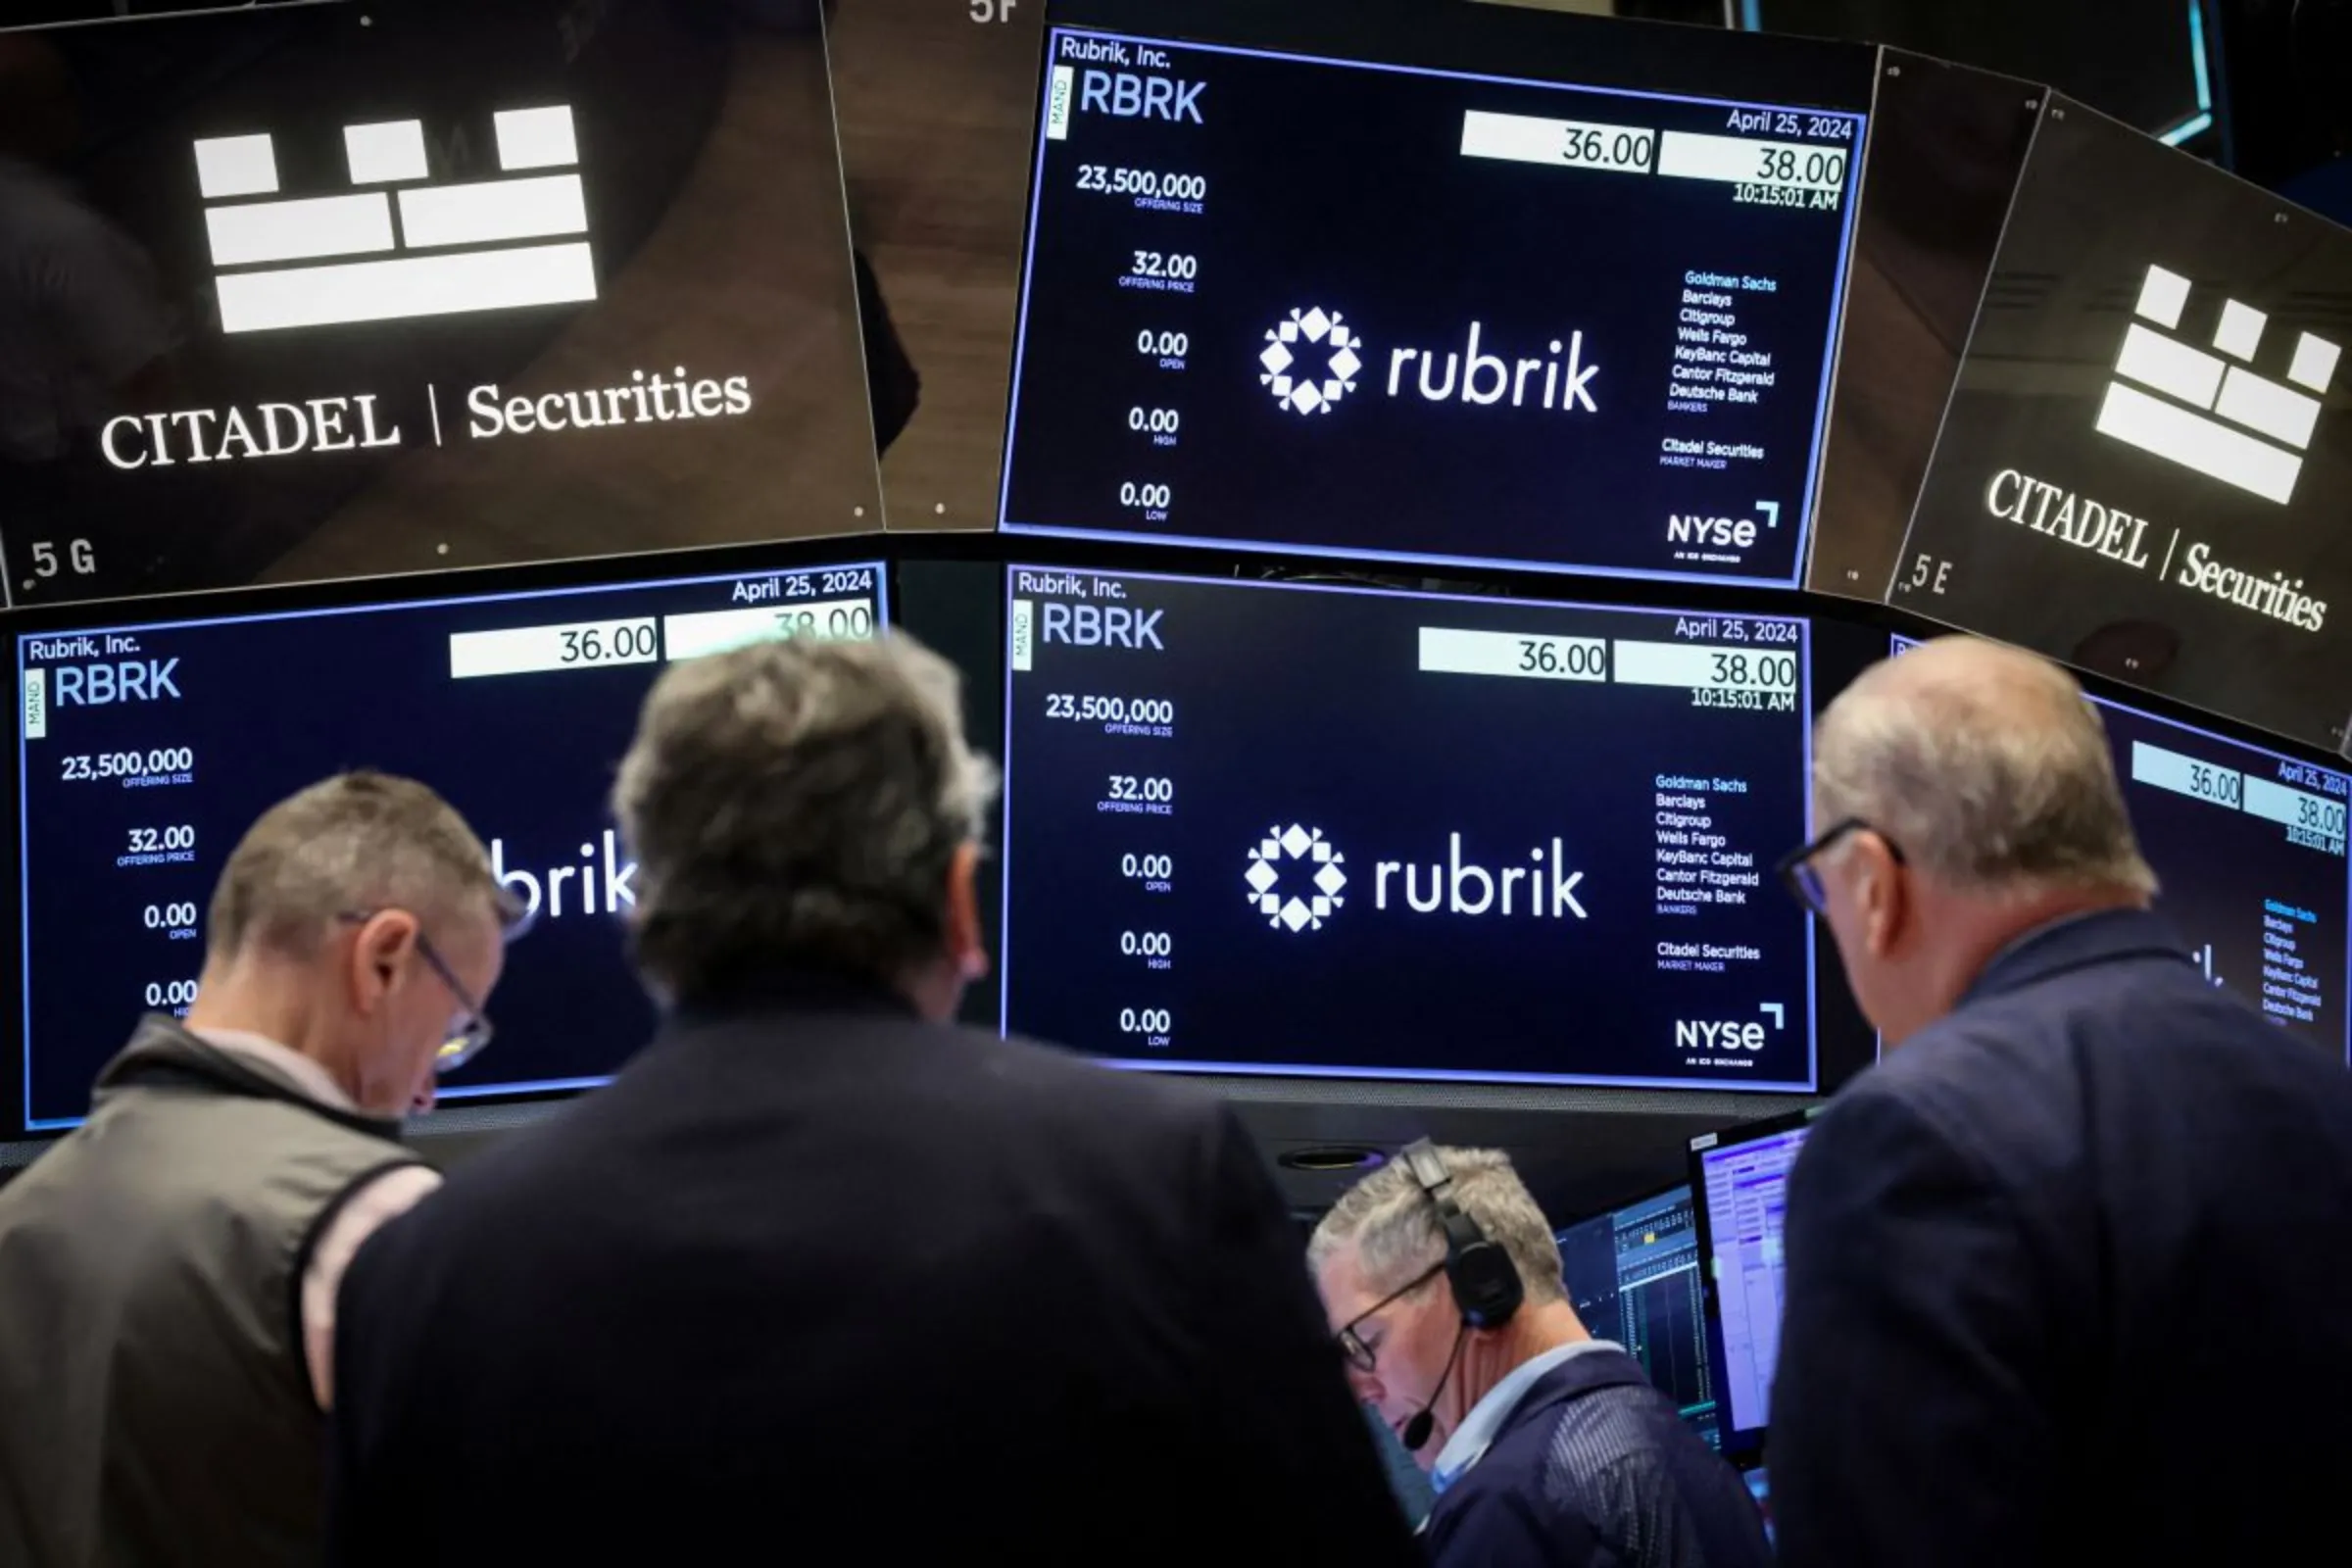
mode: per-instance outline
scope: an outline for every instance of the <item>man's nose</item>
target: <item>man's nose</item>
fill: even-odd
[[[1350,1364],[1348,1368],[1348,1375],[1350,1386],[1359,1400],[1369,1403],[1377,1403],[1384,1390],[1376,1374],[1364,1371]]]

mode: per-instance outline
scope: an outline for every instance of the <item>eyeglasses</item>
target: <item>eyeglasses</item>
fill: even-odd
[[[1877,835],[1896,864],[1906,864],[1906,858],[1898,845],[1874,825],[1861,817],[1847,817],[1782,858],[1775,867],[1776,874],[1794,899],[1818,915],[1826,914],[1827,893],[1819,872],[1811,862],[1853,832],[1868,831]]]
[[[1444,1271],[1446,1262],[1442,1259],[1357,1315],[1336,1333],[1334,1339],[1348,1362],[1361,1372],[1372,1373],[1377,1367],[1377,1349],[1362,1340],[1357,1332],[1359,1327],[1389,1306],[1426,1285]]]
[[[437,1075],[453,1072],[478,1056],[494,1039],[495,1027],[483,1006],[470,994],[420,927],[416,934],[416,951],[465,1011],[465,1021],[444,1041],[432,1064]],[[346,911],[339,916],[346,923],[363,924],[385,910]]]

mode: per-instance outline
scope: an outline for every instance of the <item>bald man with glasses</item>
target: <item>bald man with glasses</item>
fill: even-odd
[[[354,772],[317,785],[270,808],[232,852],[209,907],[206,963],[186,1020],[151,1013],[98,1077],[90,1118],[0,1195],[0,1560],[15,1568],[75,1568],[103,1564],[316,1564],[322,1551],[324,1411],[329,1405],[337,1287],[364,1240],[434,1190],[440,1178],[398,1143],[402,1116],[432,1104],[434,1078],[475,1056],[493,1034],[484,1007],[517,920],[476,835],[431,789],[405,779]]]
[[[1953,636],[1874,667],[1830,706],[1815,735],[1813,807],[1826,831],[1783,861],[1784,879],[1829,929],[1861,1010],[1881,1033],[1885,1058],[1844,1088],[1813,1125],[1787,1188],[1785,1298],[1768,1445],[1781,1557],[1791,1568],[2296,1562],[2340,1534],[2342,1478],[2352,1466],[2343,1403],[2352,1391],[2352,1085],[2342,1055],[2276,1027],[2250,1004],[2259,976],[2214,985],[2159,912],[2099,717],[2064,670],[2017,650]],[[2190,919],[2235,919],[2259,934],[2278,904],[2251,867],[2238,901],[2188,906]]]

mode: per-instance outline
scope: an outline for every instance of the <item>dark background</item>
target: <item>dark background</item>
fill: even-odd
[[[1887,592],[1903,534],[1927,469],[2046,90],[2029,81],[1891,50],[1880,74],[1823,463],[1807,580],[1812,591],[1878,600]]]
[[[22,742],[29,1122],[83,1114],[91,1083],[144,1006],[144,983],[196,977],[202,944],[144,929],[147,904],[193,900],[202,911],[233,844],[268,806],[336,770],[364,765],[424,779],[444,794],[486,842],[502,840],[504,865],[539,875],[595,848],[601,901],[608,791],[660,662],[454,680],[448,675],[450,633],[730,608],[734,576],[481,603],[426,604],[137,632],[141,658],[178,658],[179,702],[60,708],[52,701],[48,738]],[[490,1051],[443,1083],[457,1097],[609,1075],[648,1037],[654,1011],[624,960],[620,920],[578,911],[574,877],[561,918],[543,907],[536,925],[514,945],[489,1011],[506,1024]],[[193,784],[129,790],[113,781],[61,782],[61,756],[170,746],[195,749]],[[194,865],[116,867],[129,828],[186,823],[197,827]],[[835,565],[864,564],[880,603],[879,569],[846,553]]]
[[[1634,1077],[1716,1089],[1810,1087],[1810,918],[1766,876],[1742,907],[1705,906],[1696,918],[1655,913],[1654,775],[1710,773],[1748,780],[1750,794],[1710,797],[1717,828],[1763,868],[1805,836],[1806,701],[1785,713],[1693,709],[1688,690],[1417,672],[1417,628],[1428,625],[1674,641],[1674,615],[1128,578],[1128,605],[1163,609],[1161,653],[1040,644],[1033,671],[1009,677],[1004,970],[1009,1027],[1113,1057],[1381,1073],[1527,1074],[1556,1082]],[[1419,862],[1444,861],[1450,831],[1463,833],[1463,860],[1495,872],[1561,839],[1589,919],[1529,918],[1521,880],[1514,916],[1413,912],[1395,872],[1387,910],[1373,909],[1376,861]],[[1346,858],[1346,903],[1320,930],[1269,930],[1243,881],[1252,845],[1294,822],[1320,829]],[[1174,698],[1175,739],[1117,736],[1043,713],[1049,692]],[[1785,1002],[1788,1025],[1757,1052],[1678,1053],[1675,1019],[1761,1020],[1759,1001]],[[1111,772],[1172,778],[1173,816],[1100,814],[1095,808]],[[1754,943],[1764,956],[1715,974],[1656,969],[1656,943]],[[1127,1006],[1173,1009],[1173,1044],[1164,1058],[1120,1036],[1116,1015]],[[1121,854],[1172,853],[1173,892],[1150,895],[1120,877]],[[1170,931],[1174,968],[1155,973],[1118,951],[1126,928]]]
[[[1778,580],[1796,576],[1836,288],[1860,142],[1812,142],[1848,155],[1847,187],[1837,212],[1736,204],[1731,184],[1460,157],[1464,110],[1728,134],[1728,108],[1523,85],[1509,86],[1170,48],[1172,77],[1205,82],[1201,125],[1073,112],[1068,140],[1044,142],[1008,463],[1005,520],[1017,526],[1287,544],[1309,549]],[[1686,271],[1772,276],[1778,293],[1732,292],[1740,326],[1779,379],[1752,408],[1715,403],[1703,416],[1665,409]],[[1393,349],[1463,354],[1471,321],[1506,371],[1581,332],[1594,413],[1465,404],[1423,400],[1412,362],[1394,399],[1385,390]],[[1293,311],[1338,311],[1368,342],[1353,392],[1329,413],[1283,410],[1259,379],[1267,331]],[[1665,533],[1669,512],[1754,517],[1757,498],[1780,501],[1781,518],[1740,564],[1678,563]],[[1074,185],[1081,163],[1206,175],[1203,215],[1147,211]],[[1659,466],[1662,437],[1759,443],[1767,458],[1715,471]],[[1120,288],[1136,248],[1199,257],[1193,295]],[[1129,430],[1129,408],[1176,407],[1184,422],[1173,450]],[[1192,351],[1181,372],[1136,352],[1141,329],[1186,331]],[[1171,517],[1155,522],[1119,503],[1123,480],[1172,485]],[[1324,351],[1300,343],[1301,366],[1321,366]]]

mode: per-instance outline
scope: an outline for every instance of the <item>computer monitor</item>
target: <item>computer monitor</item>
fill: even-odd
[[[1769,1417],[1782,1322],[1785,1270],[1784,1234],[1788,1180],[1819,1105],[1691,1140],[1690,1152],[1708,1344],[1716,1387],[1725,1451],[1739,1457],[1761,1448]]]
[[[1685,1419],[1714,1447],[1722,1443],[1704,1325],[1698,1250],[1691,1187],[1679,1184],[1667,1190],[1557,1232],[1565,1285],[1581,1319],[1594,1336],[1617,1341],[1641,1361],[1653,1384],[1677,1402]]]
[[[1199,1073],[1805,1092],[1817,1087],[1812,919],[1764,873],[1779,852],[1806,837],[1813,625],[1798,617],[1595,606],[1015,565],[1009,569],[1003,1025],[1129,1066]]]
[[[2352,807],[2352,774],[2106,698],[2094,697],[2135,833],[2160,885],[2156,909],[2174,924],[2208,980],[2234,990],[2271,1020],[2337,1059],[2352,1060],[2352,862],[2347,859],[2347,815]],[[1917,644],[1897,637],[1897,655]]]
[[[1400,39],[1372,23],[1318,27],[1305,7],[1156,6],[1077,0],[1049,27],[1002,500],[1006,531],[1196,543],[1334,556],[1795,586],[1802,568],[1876,57],[1868,48],[1467,6],[1416,8]]]
[[[16,748],[22,993],[10,1032],[20,1031],[26,1129],[63,1130],[86,1113],[93,1079],[142,1011],[184,1014],[196,996],[206,906],[226,857],[260,812],[335,771],[365,766],[416,777],[441,791],[486,842],[499,879],[537,912],[488,1007],[501,1026],[494,1046],[443,1082],[445,1101],[581,1088],[608,1077],[650,1033],[654,1012],[625,960],[623,918],[636,902],[636,866],[617,840],[605,802],[648,691],[664,664],[767,636],[870,636],[885,614],[884,568],[852,556],[769,565],[715,574],[642,575],[533,589],[513,588],[293,608],[246,593],[215,608],[147,605],[43,612],[11,629],[20,714]]]

